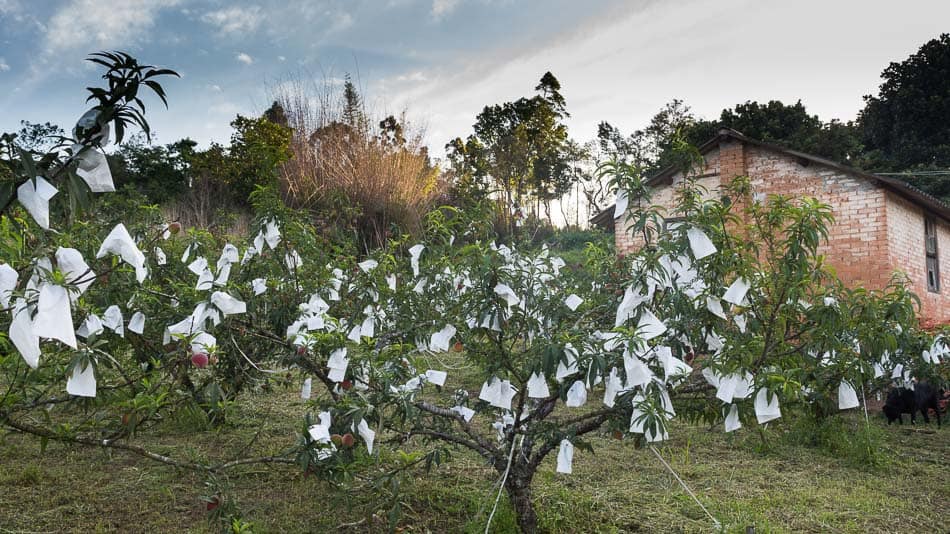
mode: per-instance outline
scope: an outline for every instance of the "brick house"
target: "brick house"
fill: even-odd
[[[699,147],[705,161],[705,167],[696,180],[716,197],[720,185],[727,183],[737,176],[748,175],[755,195],[811,196],[832,207],[835,218],[822,252],[844,282],[854,287],[880,288],[885,286],[896,270],[908,274],[914,291],[921,300],[921,320],[928,322],[942,323],[950,321],[950,286],[943,281],[942,270],[950,270],[950,206],[901,181],[861,171],[822,158],[755,140],[733,130],[722,129],[717,136]],[[592,223],[615,232],[617,254],[634,250],[643,244],[625,230],[625,217],[615,216],[614,205],[591,219]],[[654,189],[654,204],[672,207],[674,187],[682,178],[682,173],[668,168],[647,181]]]

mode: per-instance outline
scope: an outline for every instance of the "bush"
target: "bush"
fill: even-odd
[[[311,95],[295,83],[276,95],[276,104],[292,129],[291,148],[294,157],[282,165],[280,172],[281,189],[288,206],[313,210],[319,227],[342,229],[354,236],[365,252],[382,246],[387,238],[405,232],[418,234],[423,216],[439,193],[438,186],[439,169],[431,164],[423,139],[423,132],[413,127],[406,116],[379,118],[368,111],[352,83],[348,80],[341,90],[327,85],[319,95]]]

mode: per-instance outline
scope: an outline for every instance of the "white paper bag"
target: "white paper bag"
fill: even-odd
[[[67,290],[62,286],[51,284],[44,284],[40,290],[37,307],[37,313],[33,320],[33,332],[36,336],[59,340],[74,349],[78,348],[72,319],[70,301]]]
[[[96,380],[93,367],[92,365],[88,365],[82,370],[79,369],[80,365],[76,365],[67,381],[67,393],[71,395],[86,397],[96,397]]]
[[[701,229],[694,227],[690,227],[687,231],[687,235],[691,249],[695,258],[698,260],[704,258],[717,252],[717,249],[709,238]]]
[[[557,466],[556,470],[558,473],[571,474],[572,472],[572,466],[574,447],[572,443],[567,439],[563,439],[560,444],[557,460]]]

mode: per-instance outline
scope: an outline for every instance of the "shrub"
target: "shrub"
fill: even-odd
[[[328,85],[316,95],[311,95],[298,84],[289,85],[276,95],[276,101],[293,132],[291,143],[292,158],[281,167],[280,180],[285,201],[291,206],[313,210],[321,226],[343,228],[355,235],[360,246],[367,251],[382,245],[388,237],[397,235],[401,232],[418,233],[422,217],[438,194],[439,169],[431,164],[423,139],[423,132],[412,125],[405,114],[398,116],[376,117],[367,109],[352,83],[348,80],[340,90]]]

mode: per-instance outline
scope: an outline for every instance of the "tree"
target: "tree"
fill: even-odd
[[[764,104],[750,101],[722,111],[718,126],[734,129],[754,138],[823,157],[839,162],[847,162],[859,155],[861,147],[851,123],[842,123],[836,120],[825,123],[819,119],[817,115],[809,115],[800,100],[793,105],[787,105],[774,100]]]
[[[153,146],[146,143],[136,135],[130,143],[125,144],[108,158],[113,171],[113,177],[117,188],[131,187],[144,196],[152,203],[163,204],[178,198],[189,189],[190,173],[190,165],[196,152],[197,143],[189,138],[162,146]]]
[[[945,33],[923,44],[918,51],[900,63],[892,62],[882,73],[883,81],[876,96],[865,95],[865,108],[860,112],[858,120],[862,137],[868,151],[869,165],[878,170],[901,171],[919,168],[950,168],[950,124],[946,119],[950,114],[950,35]]]
[[[276,186],[280,167],[293,156],[290,149],[291,133],[290,128],[272,120],[266,115],[256,118],[250,118],[239,115],[231,124],[234,131],[228,151],[231,171],[225,176],[225,183],[231,187],[235,197],[239,202],[247,203],[250,195],[258,186]],[[269,111],[279,120],[280,116],[273,107]]]
[[[511,212],[514,208],[534,207],[537,214],[542,203],[550,219],[550,202],[570,190],[573,176],[565,161],[564,152],[567,141],[567,128],[562,122],[568,116],[565,99],[560,92],[560,82],[548,71],[534,89],[540,94],[530,98],[524,97],[515,101],[485,107],[477,117],[473,128],[474,132],[465,139],[456,138],[445,146],[456,177],[466,184],[491,183],[503,196],[506,207],[504,214],[508,228],[512,225]]]

